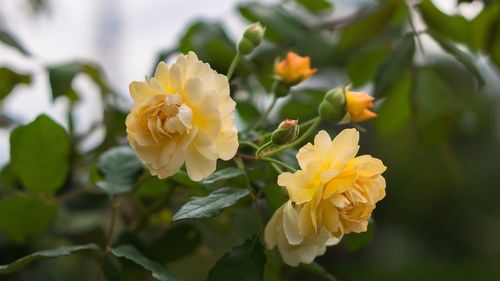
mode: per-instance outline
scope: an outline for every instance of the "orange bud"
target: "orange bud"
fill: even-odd
[[[350,117],[351,122],[361,122],[377,117],[377,114],[369,110],[373,108],[373,102],[374,98],[366,93],[364,92],[358,92],[346,91],[346,109]]]
[[[278,77],[284,82],[288,84],[293,85],[297,84],[305,80],[314,74],[318,70],[310,67],[310,59],[308,56],[302,57],[297,54],[293,52],[288,52],[286,59],[282,60],[275,64],[275,72]]]

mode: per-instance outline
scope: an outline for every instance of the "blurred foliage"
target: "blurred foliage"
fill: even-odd
[[[294,268],[284,266],[275,251],[265,251],[256,235],[261,223],[254,214],[261,208],[265,219],[286,200],[286,195],[276,184],[277,172],[264,163],[240,160],[238,168],[219,161],[218,171],[200,183],[191,182],[183,171],[165,181],[143,174],[143,168],[131,151],[119,146],[125,142],[125,112],[119,105],[121,96],[112,89],[98,64],[84,60],[45,66],[53,100],[67,98],[75,105],[80,97],[71,84],[76,75],[87,74],[102,92],[104,121],[80,136],[44,115],[25,125],[17,125],[0,111],[0,127],[10,130],[10,163],[0,171],[0,265],[0,280],[87,280],[96,278],[96,267],[102,268],[103,277],[109,280],[233,280],[236,276],[247,276],[247,280],[449,280],[496,280],[500,278],[500,219],[499,127],[500,1],[484,1],[484,9],[472,18],[444,13],[431,0],[423,0],[413,6],[399,0],[352,1],[353,14],[342,15],[341,4],[325,0],[295,0],[277,4],[242,2],[235,10],[247,22],[259,21],[267,28],[265,44],[239,63],[231,85],[241,128],[249,128],[263,111],[261,105],[269,99],[274,61],[290,50],[309,56],[318,72],[307,86],[293,88],[290,96],[281,100],[265,130],[274,128],[284,117],[307,121],[317,115],[317,107],[327,90],[344,83],[369,91],[376,97],[377,120],[366,124],[367,133],[362,135],[362,152],[372,154],[386,162],[387,198],[379,204],[367,233],[348,235],[339,246],[332,248],[315,263]],[[178,42],[158,53],[158,60],[165,60],[178,52],[194,51],[220,73],[226,73],[236,52],[235,42],[221,22],[200,20],[187,27]],[[0,66],[0,102],[16,91],[18,85],[32,83],[32,74]],[[29,58],[29,51],[16,40],[15,31],[0,30],[0,43]],[[89,152],[77,150],[79,143],[100,127],[106,130],[103,142]],[[97,242],[104,249],[109,238],[107,226],[110,220],[119,220],[111,253],[96,251],[96,245],[67,247]],[[265,144],[266,138],[258,138],[248,130],[240,133],[240,139]],[[321,128],[336,132],[344,126],[322,121]],[[261,197],[255,203],[243,187],[247,184]],[[293,153],[284,153],[279,159],[294,167]],[[93,250],[58,259],[44,259],[71,254],[82,249]],[[424,25],[415,30],[416,17],[421,18]],[[51,1],[30,1],[35,5],[45,6]],[[247,153],[252,150],[242,144],[240,152]],[[469,0],[462,0],[460,5],[468,5]]]

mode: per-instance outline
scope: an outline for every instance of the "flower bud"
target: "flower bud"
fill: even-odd
[[[287,84],[291,86],[295,85],[307,79],[314,74],[318,70],[310,67],[310,59],[308,56],[302,57],[297,54],[293,52],[288,52],[286,58],[280,61],[275,64],[275,73],[278,79]]]
[[[326,93],[323,100],[320,104],[319,109],[319,114],[322,119],[326,119],[336,121],[340,121],[346,114],[345,103],[346,105],[345,91],[344,87],[337,87],[332,89]]]
[[[255,48],[254,44],[248,39],[243,37],[239,42],[237,47],[238,49],[238,53],[242,54],[243,55],[247,55],[251,53],[252,53]]]
[[[289,143],[293,141],[298,137],[299,133],[299,126],[297,120],[287,119],[285,119],[285,120],[281,122],[276,130],[272,133],[271,140],[274,144],[279,145],[283,145]]]
[[[265,28],[258,22],[257,22],[253,24],[249,26],[248,26],[243,35],[243,37],[251,41],[255,47],[259,46],[262,42],[264,37],[265,32]]]
[[[371,111],[373,106],[373,102],[374,98],[365,92],[354,92],[347,90],[345,92],[346,105],[346,109],[348,113],[350,122],[362,122],[377,117],[377,114]]]
[[[261,24],[257,22],[249,26],[248,26],[238,44],[237,48],[239,53],[243,55],[247,55],[253,52],[256,47],[262,43],[265,31]]]

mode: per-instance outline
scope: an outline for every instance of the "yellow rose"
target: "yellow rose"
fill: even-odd
[[[377,114],[369,110],[373,107],[373,102],[374,98],[366,93],[364,92],[353,92],[347,90],[345,94],[346,98],[346,109],[348,113],[350,121],[355,122],[362,122],[377,117]]]
[[[307,236],[300,233],[298,225],[301,206],[295,205],[289,200],[275,212],[265,228],[265,240],[267,248],[271,249],[277,246],[280,253],[285,263],[291,266],[296,266],[300,263],[311,263],[317,256],[322,255],[326,252],[326,247],[332,245],[337,244],[340,240],[334,237],[324,228],[321,229],[316,233]]]
[[[127,135],[130,144],[135,150],[138,156],[145,164],[152,174],[162,179],[175,174],[185,162],[188,175],[193,180],[198,181],[206,177],[215,171],[217,159],[230,160],[235,154],[238,147],[237,129],[234,123],[234,117],[235,103],[230,96],[230,91],[227,78],[223,75],[217,73],[206,63],[201,62],[192,51],[187,55],[179,55],[175,63],[169,67],[162,61],[157,67],[154,77],[146,79],[146,82],[131,82],[130,87],[130,93],[135,103],[126,119]]]
[[[376,203],[385,196],[385,180],[381,174],[387,169],[380,160],[367,155],[356,157],[359,147],[359,133],[354,129],[345,129],[332,141],[326,131],[320,131],[315,137],[314,144],[308,143],[299,150],[297,157],[301,170],[294,173],[283,173],[278,178],[278,184],[286,188],[291,201],[300,206],[300,210],[298,226],[300,235],[309,236],[319,233],[324,227],[334,236],[340,239],[345,234],[352,232],[361,232],[366,231],[368,222]]]
[[[275,72],[278,77],[284,82],[288,84],[293,85],[305,80],[314,74],[317,70],[310,67],[310,59],[308,56],[302,57],[297,54],[289,51],[285,59],[275,64]]]

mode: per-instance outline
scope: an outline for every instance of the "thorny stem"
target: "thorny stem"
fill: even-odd
[[[230,66],[226,76],[227,76],[228,81],[230,81],[239,62],[241,57],[240,53],[238,52],[233,59]]]

